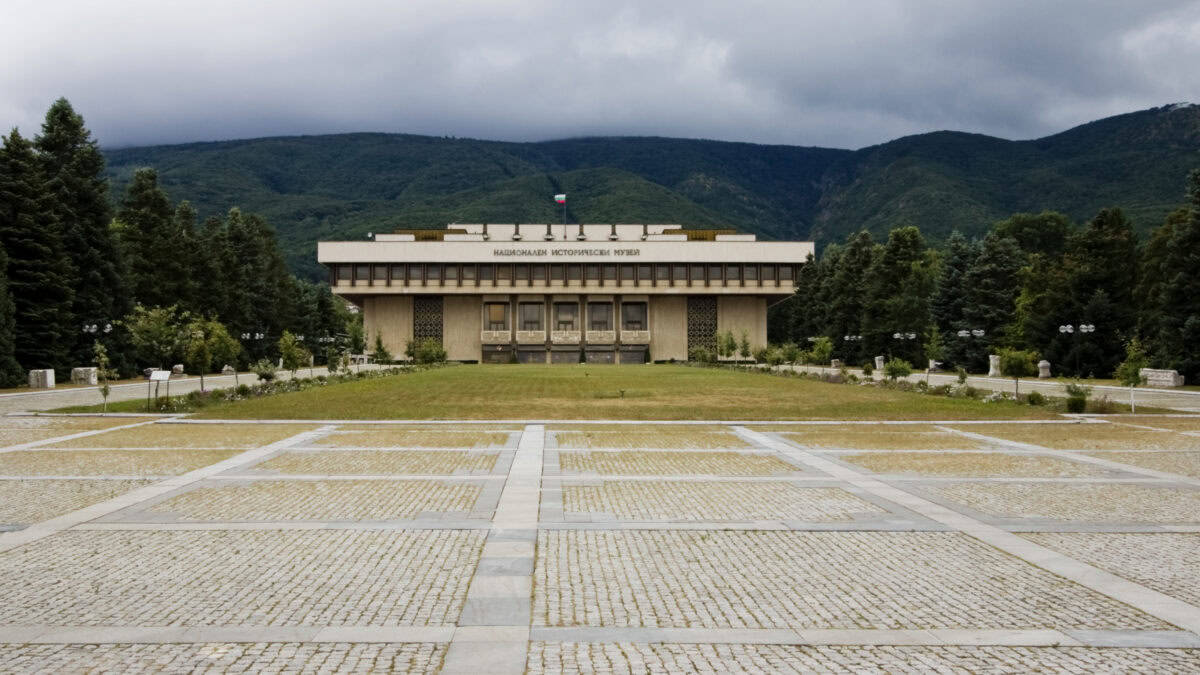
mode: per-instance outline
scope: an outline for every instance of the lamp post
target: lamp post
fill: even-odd
[[[1058,329],[1060,334],[1065,335],[1073,335],[1076,333],[1083,335],[1094,333],[1097,327],[1094,324],[1081,323],[1077,326],[1070,324],[1060,325]],[[1078,342],[1076,339],[1073,349],[1075,366],[1074,371],[1078,377],[1079,372],[1079,365]]]

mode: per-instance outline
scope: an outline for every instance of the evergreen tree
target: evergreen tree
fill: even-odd
[[[867,354],[889,354],[913,363],[920,362],[922,353],[921,342],[930,322],[929,299],[935,279],[935,259],[927,249],[919,230],[912,225],[891,230],[886,246],[870,267],[865,281],[866,301],[862,323],[863,344]],[[917,336],[911,339],[894,339],[896,333]]]
[[[963,282],[967,292],[967,301],[963,309],[963,322],[968,330],[984,330],[982,338],[963,339],[967,346],[960,348],[967,368],[977,372],[985,368],[988,354],[1005,344],[1007,331],[1015,316],[1015,304],[1020,288],[1020,271],[1024,257],[1015,239],[1001,236],[994,230],[984,238],[979,255],[964,275]]]
[[[1003,221],[996,223],[993,229],[997,235],[1014,239],[1022,251],[1029,255],[1039,254],[1052,259],[1060,258],[1066,250],[1069,237],[1074,229],[1074,225],[1066,215],[1050,211],[1045,211],[1039,214],[1023,213],[1015,214]]]
[[[1162,225],[1155,229],[1139,253],[1138,279],[1134,294],[1134,300],[1138,316],[1137,333],[1152,343],[1156,337],[1161,323],[1163,310],[1163,289],[1166,281],[1164,269],[1164,264],[1176,228],[1186,222],[1190,215],[1188,208],[1180,208],[1169,214]]]
[[[125,315],[131,307],[124,283],[121,258],[110,228],[111,215],[104,157],[82,118],[65,98],[60,98],[50,106],[35,145],[52,196],[52,209],[61,226],[64,246],[71,263],[75,293],[71,313],[77,323],[103,326]],[[80,330],[72,330],[71,364],[89,363],[93,354],[93,336]]]
[[[13,301],[8,289],[6,272],[8,264],[7,256],[0,247],[0,387],[13,387],[24,383],[24,372],[15,357],[15,310]]]
[[[1160,269],[1163,279],[1161,307],[1162,311],[1159,321],[1157,353],[1167,367],[1177,369],[1192,383],[1200,379],[1200,324],[1200,168],[1189,174],[1188,192],[1191,203],[1189,217],[1175,226]]]
[[[44,181],[42,169],[30,143],[14,129],[4,140],[0,155],[0,245],[8,255],[7,274],[9,289],[14,302],[15,332],[14,356],[24,369],[53,368],[61,373],[70,368],[70,348],[74,345],[76,326],[70,310],[74,296],[71,270],[51,204],[52,198]]]
[[[232,263],[232,255],[225,223],[219,217],[208,217],[197,235],[197,243],[192,256],[192,267],[195,271],[194,276],[196,304],[225,321],[229,321],[229,279],[226,271]]]
[[[944,354],[948,365],[958,365],[966,361],[966,351],[971,339],[958,336],[959,330],[971,330],[964,319],[968,293],[964,278],[979,254],[979,247],[969,241],[956,230],[948,237],[936,288],[930,300],[930,311],[933,324],[939,329],[946,342]]]
[[[157,173],[154,169],[144,168],[136,171],[117,214],[119,239],[127,267],[131,291],[136,302],[148,307],[167,307],[177,303],[180,280],[177,261],[172,259],[177,251],[174,239],[173,214],[166,194],[158,185]]]
[[[843,338],[848,335],[861,335],[863,314],[867,299],[865,285],[866,275],[876,257],[876,247],[869,233],[865,230],[851,236],[841,252],[828,289],[829,313],[826,323],[827,336],[833,340],[835,357],[854,363],[860,361],[863,355],[861,341],[848,341]]]
[[[174,276],[173,290],[176,296],[176,302],[182,307],[192,311],[211,310],[198,295],[199,281],[198,274],[205,271],[200,263],[199,239],[196,230],[196,212],[188,200],[179,203],[175,210],[172,221],[173,234],[171,242],[170,262],[161,270],[164,274]]]

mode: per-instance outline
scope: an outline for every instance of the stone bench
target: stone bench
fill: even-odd
[[[1139,374],[1146,380],[1146,386],[1155,387],[1176,387],[1183,386],[1185,378],[1175,370],[1143,368],[1139,370]]]

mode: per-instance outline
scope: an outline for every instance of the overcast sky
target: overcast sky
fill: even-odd
[[[378,131],[532,141],[582,135],[656,135],[855,148],[909,134],[944,129],[974,131],[1009,138],[1035,138],[1096,118],[1174,102],[1200,100],[1200,1],[1124,0],[1083,2],[1064,0],[806,2],[802,0],[596,2],[396,0],[206,0],[202,2],[154,0],[2,0],[0,7],[0,126],[35,133],[47,106],[59,95],[70,99],[105,146],[119,146],[294,134]]]

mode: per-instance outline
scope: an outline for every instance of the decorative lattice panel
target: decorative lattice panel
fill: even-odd
[[[715,336],[717,329],[717,299],[712,296],[689,296],[687,300],[687,346],[689,351],[696,348],[705,348],[711,351],[716,352],[716,343]]]
[[[434,339],[441,344],[443,337],[443,298],[439,296],[414,296],[414,317],[413,332],[414,340],[418,342],[425,339]]]

